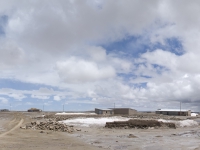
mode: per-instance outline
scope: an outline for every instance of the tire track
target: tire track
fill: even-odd
[[[21,119],[18,124],[8,131],[4,132],[5,133],[0,134],[0,137],[2,137],[10,133],[16,129],[20,127],[20,126],[24,121],[25,120],[21,118]]]

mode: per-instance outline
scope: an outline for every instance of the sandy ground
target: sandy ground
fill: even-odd
[[[186,150],[200,150],[200,133],[199,126],[173,129],[108,129],[101,126],[94,126],[90,127],[76,126],[74,127],[81,129],[81,131],[77,131],[71,134],[62,132],[58,132],[44,131],[44,133],[40,133],[40,130],[29,130],[20,129],[19,127],[31,121],[31,117],[35,115],[39,115],[41,114],[28,113],[10,112],[8,113],[0,113],[0,132],[0,150],[6,150],[10,149],[15,150],[31,150],[36,149],[41,150],[45,149],[52,150],[58,149],[56,150],[100,150],[104,149],[121,150]],[[131,134],[133,136],[128,136]]]

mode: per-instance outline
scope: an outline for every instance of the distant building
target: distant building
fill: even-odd
[[[31,108],[27,110],[29,111],[27,112],[41,112],[43,110],[35,108]]]
[[[9,110],[7,109],[0,109],[0,112],[9,112]]]
[[[113,115],[111,114],[120,115],[131,115],[137,113],[137,110],[129,108],[115,108],[101,109],[95,108],[95,113],[98,114],[102,114]]]
[[[182,110],[178,109],[158,109],[156,112],[156,114],[170,115],[179,116],[191,116],[191,110],[184,110],[180,109]]]
[[[113,110],[111,109],[101,109],[95,108],[95,113],[98,114],[102,114],[107,115],[105,114],[109,115],[112,115],[113,114]]]
[[[113,108],[114,114],[117,115],[132,115],[137,113],[137,110],[129,108]]]

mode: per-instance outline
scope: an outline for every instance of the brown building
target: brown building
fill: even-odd
[[[113,108],[114,114],[117,115],[132,115],[137,113],[137,110],[129,108]]]
[[[35,108],[31,108],[27,110],[29,111],[27,112],[41,112],[43,110]]]
[[[156,114],[170,115],[177,116],[191,116],[191,110],[187,110],[173,109],[158,109],[156,112]]]
[[[101,114],[114,115],[112,114],[119,115],[131,115],[137,113],[137,110],[129,108],[115,108],[101,109],[95,108],[95,113],[97,114]]]

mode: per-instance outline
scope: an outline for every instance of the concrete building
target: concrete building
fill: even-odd
[[[156,114],[170,115],[179,116],[191,116],[191,110],[184,110],[180,109],[182,110],[178,109],[158,109],[156,112]]]
[[[31,108],[27,110],[29,111],[27,112],[41,112],[43,110],[35,108]]]
[[[101,109],[95,108],[95,113],[98,114],[104,114],[115,115],[113,114],[118,115],[131,115],[136,113],[138,112],[134,109],[128,108],[115,108]]]
[[[114,114],[117,115],[132,115],[137,113],[137,110],[129,108],[113,108]]]
[[[95,108],[95,113],[98,114],[111,115],[113,114],[113,110],[111,109],[101,109]]]

